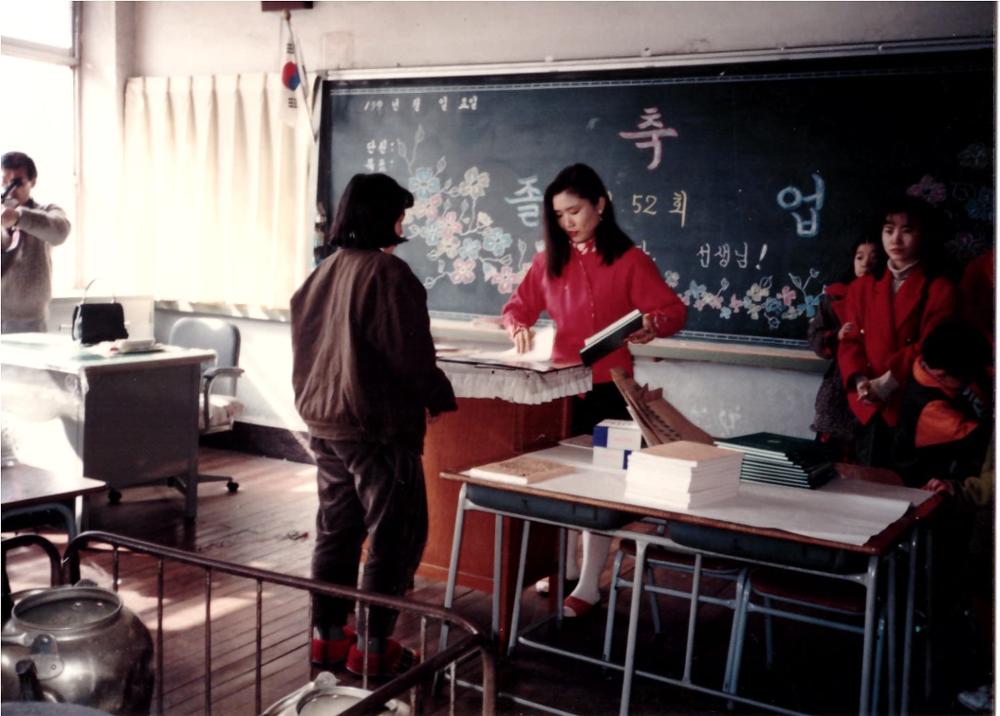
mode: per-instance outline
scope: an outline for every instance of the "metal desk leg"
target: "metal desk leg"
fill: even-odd
[[[633,580],[633,588],[631,602],[625,661],[624,665],[623,684],[619,712],[620,716],[628,716],[632,680],[634,673],[636,644],[642,588],[643,582],[642,578],[645,568],[646,553],[648,544],[645,540],[636,539],[636,549],[634,574],[639,576]]]
[[[192,520],[196,519],[197,509],[197,497],[199,481],[197,462],[182,479],[184,490],[185,507],[184,512],[185,519]]]
[[[523,525],[515,590],[513,610],[507,651],[508,655],[512,653],[517,643],[524,577],[526,562],[527,547],[530,533],[530,521],[524,520]]]
[[[501,575],[501,567],[502,545],[504,529],[503,524],[503,516],[499,514],[494,514],[494,542],[491,617],[491,637],[495,640],[499,639],[500,609],[501,589],[500,585]]]
[[[862,672],[859,702],[859,716],[867,716],[870,709],[870,695],[872,676],[874,633],[874,628],[876,620],[876,599],[879,556],[870,556],[869,563],[865,580],[866,594],[864,629]]]
[[[684,667],[682,679],[684,683],[691,683],[690,677],[697,613],[700,595],[700,580],[702,565],[702,555],[699,551],[695,556],[695,563],[692,578],[691,600],[689,611],[689,618]]]
[[[908,716],[909,710],[910,682],[912,659],[912,648],[914,621],[915,589],[916,581],[917,556],[919,541],[919,529],[914,529],[910,538],[907,574],[907,592],[904,622],[902,681],[902,689],[900,709],[901,716]]]
[[[735,666],[737,659],[737,647],[740,643],[742,638],[741,621],[740,617],[744,612],[744,591],[748,590],[747,581],[747,571],[745,568],[738,576],[735,587],[733,614],[729,643],[723,681],[723,691],[727,693],[735,693],[731,687]]]
[[[556,582],[556,620],[557,626],[561,627],[563,619],[563,604],[566,596],[565,594],[567,535],[568,535],[567,528],[563,527],[558,530],[558,543],[559,555],[557,560],[558,570]],[[550,583],[550,592],[552,587]]]
[[[453,606],[459,559],[463,534],[465,505],[466,501],[467,485],[463,482],[458,496],[452,546],[451,550],[448,575],[443,607],[449,608]],[[439,652],[447,647],[448,629],[448,623],[443,623],[441,629]]]
[[[887,683],[888,699],[888,712],[892,714],[896,713],[897,694],[896,689],[897,683],[896,679],[897,635],[896,601],[897,595],[896,585],[897,573],[897,557],[894,550],[889,556],[889,581],[887,591],[888,626],[887,630],[888,650],[888,679]],[[876,669],[880,669],[880,664],[876,664]]]
[[[926,566],[924,572],[925,612],[924,665],[924,704],[930,701],[932,690],[933,665],[932,656],[933,643],[936,638],[932,610],[935,597],[934,590],[933,561],[933,533],[928,529],[925,534],[924,544],[925,562]]]

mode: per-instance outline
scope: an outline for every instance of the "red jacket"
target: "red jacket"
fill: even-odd
[[[552,359],[558,362],[579,362],[579,352],[586,338],[635,309],[654,315],[656,336],[666,337],[675,333],[683,327],[686,316],[686,307],[664,281],[654,262],[637,247],[632,247],[610,265],[605,265],[597,251],[585,253],[573,250],[561,276],[555,278],[548,276],[545,251],[536,254],[525,277],[502,311],[504,325],[532,326],[544,309],[557,326]],[[632,357],[626,345],[593,364],[593,383],[610,382],[610,368],[622,367],[631,375]]]
[[[894,296],[891,272],[887,270],[880,280],[869,275],[853,281],[848,292],[845,321],[853,322],[858,330],[841,341],[838,352],[838,360],[851,408],[862,424],[868,424],[876,413],[880,413],[889,426],[896,426],[901,396],[924,338],[935,325],[953,316],[957,309],[957,293],[952,283],[944,278],[927,279],[921,266],[916,266]],[[872,379],[882,375],[890,370],[899,387],[884,404],[875,405],[859,402],[851,384],[852,379],[859,374]]]

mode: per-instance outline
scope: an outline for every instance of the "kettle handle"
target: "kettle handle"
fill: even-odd
[[[16,662],[15,668],[18,678],[20,691],[19,700],[23,702],[28,702],[43,701],[44,699],[41,686],[38,677],[35,662],[31,659],[22,659]]]

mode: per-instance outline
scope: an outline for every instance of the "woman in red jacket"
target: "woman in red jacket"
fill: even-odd
[[[953,315],[957,309],[957,293],[951,281],[940,275],[941,261],[933,258],[935,245],[934,216],[928,204],[914,197],[905,197],[887,207],[882,228],[882,243],[888,258],[887,271],[879,278],[869,275],[854,282],[848,292],[846,322],[853,325],[841,338],[838,359],[850,406],[861,426],[856,447],[858,463],[890,467],[891,429],[896,426],[901,396],[924,338],[934,326]]]
[[[575,164],[562,170],[545,191],[545,250],[536,254],[525,277],[502,311],[503,323],[520,353],[530,349],[533,326],[544,309],[556,326],[552,360],[577,362],[585,339],[636,308],[643,313],[643,327],[627,339],[637,344],[674,334],[684,326],[686,307],[667,285],[655,263],[617,226],[611,200],[599,175],[588,165]],[[619,366],[631,375],[633,362],[627,346],[623,346],[593,364],[593,390],[573,400],[573,434],[588,434],[599,421],[609,418],[630,419],[623,399],[611,379],[610,369]],[[600,600],[598,583],[610,546],[610,539],[585,532],[580,581],[563,606],[565,616],[582,616]]]

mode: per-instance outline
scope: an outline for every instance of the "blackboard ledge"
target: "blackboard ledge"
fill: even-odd
[[[730,344],[674,338],[656,339],[648,344],[631,346],[631,350],[635,358],[684,360],[739,365],[746,365],[776,369],[793,370],[814,373],[823,373],[828,363],[825,359],[821,359],[808,349],[774,347],[748,344]]]
[[[675,338],[656,339],[648,344],[631,346],[632,352],[638,359],[698,361],[800,371],[814,373],[822,373],[828,363],[807,349],[773,347],[748,344],[731,344]],[[487,317],[468,320],[450,319],[431,317],[431,332],[436,341],[469,340],[500,344],[509,347],[510,343],[505,331],[499,326],[499,318]]]

